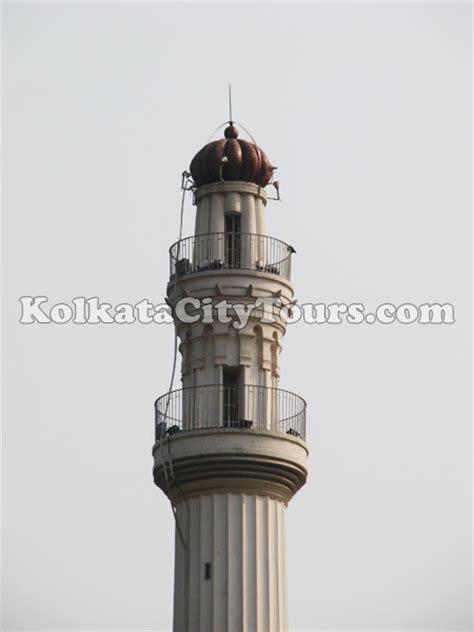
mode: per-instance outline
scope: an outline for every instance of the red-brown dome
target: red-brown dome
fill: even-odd
[[[196,154],[191,163],[190,170],[194,182],[198,187],[212,182],[231,181],[242,181],[254,183],[263,187],[270,181],[274,169],[271,165],[265,153],[255,144],[238,138],[238,131],[232,122],[224,131],[225,138],[208,143]]]

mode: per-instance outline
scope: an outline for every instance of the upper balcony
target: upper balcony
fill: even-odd
[[[272,237],[250,233],[223,232],[197,235],[183,239],[173,244],[170,249],[170,282],[187,275],[206,271],[233,270],[248,270],[266,273],[278,276],[286,280],[291,281],[291,255],[295,252],[294,248],[284,242]]]

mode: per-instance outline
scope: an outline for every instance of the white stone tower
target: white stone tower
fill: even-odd
[[[270,303],[290,304],[294,295],[290,280],[292,247],[266,234],[265,216],[267,197],[264,188],[270,181],[274,170],[263,151],[254,143],[239,139],[237,128],[230,122],[223,139],[209,143],[195,156],[190,167],[196,212],[195,234],[174,244],[170,249],[171,274],[166,294],[173,309],[182,360],[182,388],[160,397],[155,404],[156,442],[153,450],[155,483],[167,494],[174,508],[176,520],[175,555],[174,632],[275,632],[287,630],[287,596],[285,562],[285,507],[306,480],[305,401],[296,395],[279,388],[279,358],[286,327],[277,307],[271,308],[276,318],[269,317]],[[242,329],[236,328],[239,319],[231,307],[228,322],[218,322],[218,309],[222,302],[247,306],[260,303]],[[199,317],[198,300],[207,306],[205,319]]]

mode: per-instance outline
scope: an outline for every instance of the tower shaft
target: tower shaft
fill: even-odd
[[[287,629],[285,554],[285,507],[283,502],[266,496],[237,493],[219,493],[190,498],[188,510],[183,503],[178,505],[178,518],[190,537],[187,550],[177,534],[176,541],[174,627],[178,630],[192,630],[196,632],[208,632],[212,630],[244,630],[251,631]]]
[[[306,403],[298,395],[279,388],[280,371],[279,360],[286,323],[275,306],[289,306],[294,296],[290,280],[292,247],[266,234],[265,208],[268,200],[263,187],[269,182],[273,169],[264,153],[254,144],[237,140],[238,132],[232,124],[225,130],[225,139],[208,144],[194,159],[190,166],[196,186],[194,198],[197,208],[194,235],[176,242],[170,249],[170,280],[166,294],[173,311],[182,359],[181,388],[156,400],[156,442],[153,450],[155,482],[166,494],[175,508],[176,524],[175,553],[174,632],[284,632],[287,628],[287,600],[285,562],[285,516],[287,504],[305,482],[308,451],[305,442]],[[225,319],[218,317],[223,300],[231,308]],[[259,301],[271,301],[270,313],[263,307],[256,307]],[[247,310],[248,317],[240,322],[241,311]]]

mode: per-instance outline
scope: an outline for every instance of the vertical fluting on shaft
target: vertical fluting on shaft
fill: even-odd
[[[185,547],[176,533],[176,546],[174,632],[282,632],[287,629],[286,612],[286,585],[284,555],[284,502],[265,496],[235,493],[225,493],[193,497],[188,500],[188,509],[183,502],[177,506],[177,514],[180,525],[184,525]]]

